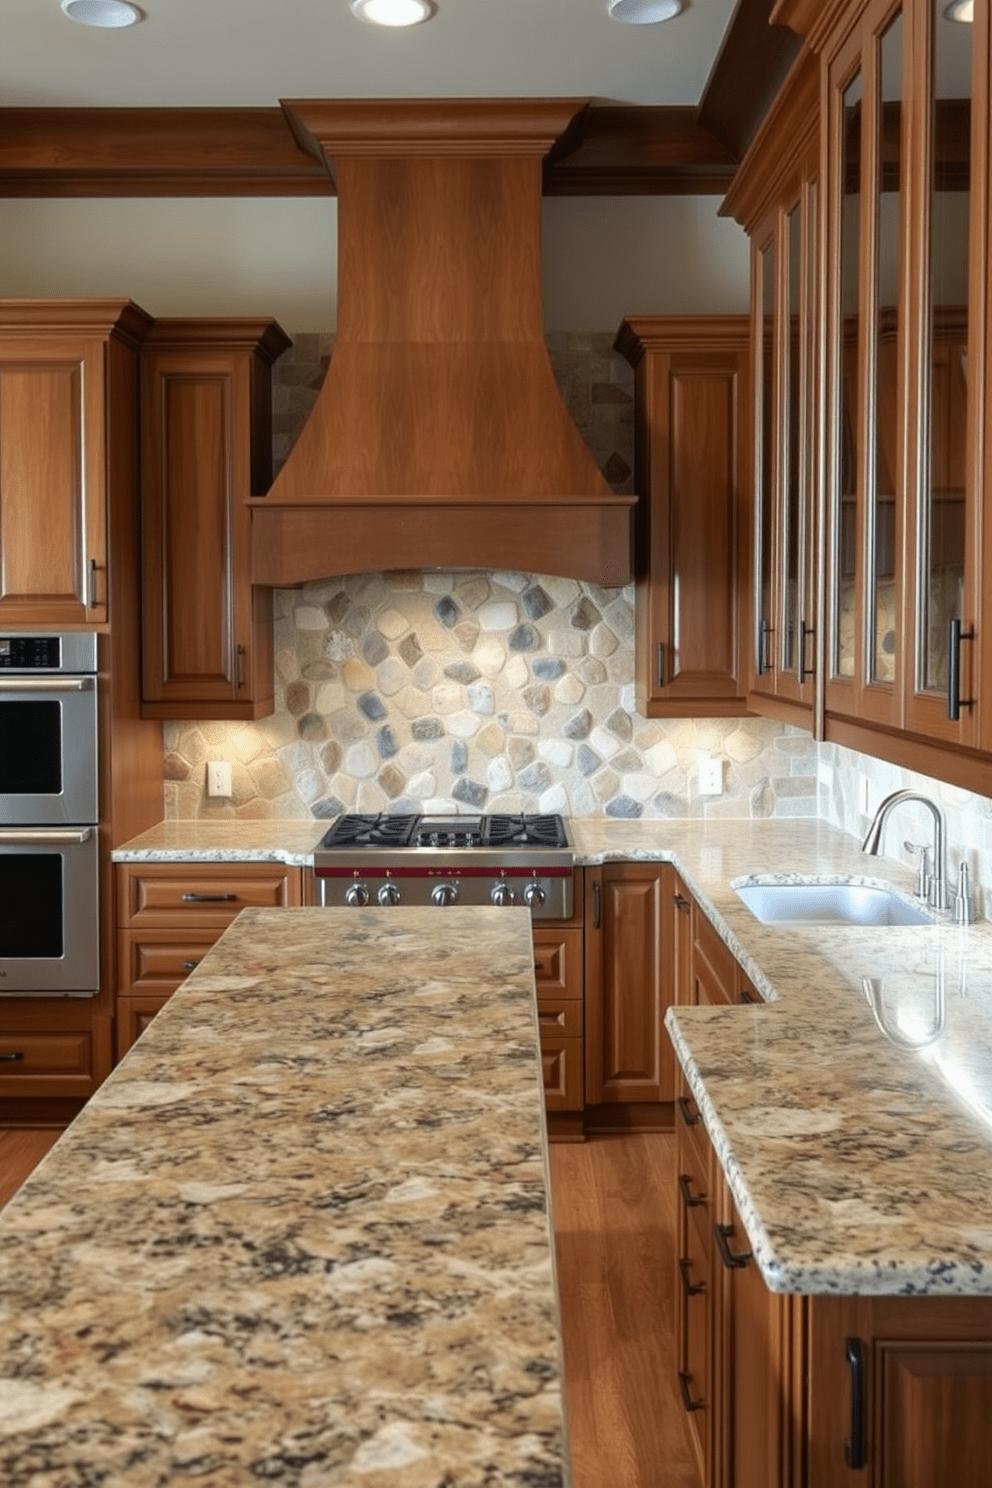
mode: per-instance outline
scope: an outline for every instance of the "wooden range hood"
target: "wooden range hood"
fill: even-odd
[[[326,162],[338,192],[338,326],[333,354],[314,409],[267,496],[251,500],[253,582],[279,586],[342,573],[426,567],[512,569],[561,575],[612,585],[626,583],[631,573],[631,497],[612,493],[565,409],[543,341],[541,242],[542,163],[553,151],[572,148],[585,100],[313,100],[282,104],[299,143]]]

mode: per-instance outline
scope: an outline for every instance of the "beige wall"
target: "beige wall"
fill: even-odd
[[[333,330],[336,320],[336,201],[327,198],[233,199],[11,200],[0,203],[0,297],[129,296],[153,315],[273,315],[288,332]],[[742,230],[717,214],[717,197],[652,198],[548,199],[544,208],[546,326],[550,331],[615,330],[625,313],[744,312],[748,303],[748,247]]]

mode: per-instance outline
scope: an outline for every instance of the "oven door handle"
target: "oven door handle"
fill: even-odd
[[[0,845],[42,845],[47,846],[78,845],[90,839],[94,829],[89,827],[70,829],[50,829],[34,828],[0,829]]]
[[[0,671],[0,694],[9,692],[28,693],[73,692],[77,693],[93,689],[95,680],[93,676],[65,677],[16,677],[4,676]]]

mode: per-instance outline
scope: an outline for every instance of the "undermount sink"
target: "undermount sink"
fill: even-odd
[[[933,924],[933,917],[924,909],[885,887],[851,883],[794,882],[753,882],[737,887],[735,891],[745,905],[757,919],[766,924],[817,925],[839,924],[862,926],[900,926]]]

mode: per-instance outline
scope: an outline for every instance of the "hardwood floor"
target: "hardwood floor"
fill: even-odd
[[[551,1150],[552,1197],[562,1315],[566,1386],[574,1488],[699,1488],[676,1378],[674,1290],[675,1222],[675,1137],[667,1133],[601,1135],[581,1144],[553,1144]]]
[[[0,1209],[4,1205],[54,1144],[61,1133],[59,1128],[0,1128]]]

